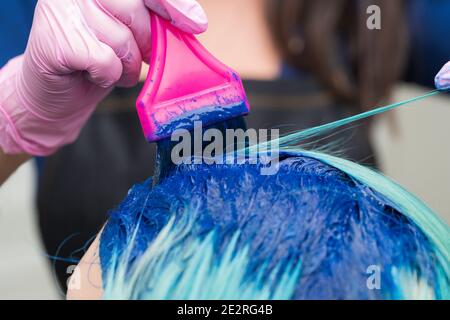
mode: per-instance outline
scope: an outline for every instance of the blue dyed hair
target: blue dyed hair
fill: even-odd
[[[282,151],[278,175],[264,176],[259,173],[264,164],[250,161],[239,165],[179,165],[155,186],[151,180],[133,187],[119,208],[111,212],[110,219],[102,234],[100,247],[105,299],[403,299],[450,299],[450,229],[421,201],[392,181],[380,174],[349,161],[321,153],[308,151],[290,145],[327,130],[323,127],[281,138]],[[338,127],[331,124],[326,129]]]

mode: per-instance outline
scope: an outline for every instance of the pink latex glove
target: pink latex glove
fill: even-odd
[[[204,11],[196,1],[192,0],[40,0],[37,5],[31,33],[25,54],[10,61],[0,72],[0,147],[4,153],[13,154],[25,153],[41,156],[49,155],[62,146],[73,142],[99,102],[116,86],[130,87],[136,84],[140,76],[141,64],[149,61],[150,45],[150,21],[148,8],[153,10],[186,32],[199,33],[207,29],[207,20]]]
[[[440,71],[437,75],[435,79],[436,88],[440,90],[449,90],[450,88],[450,62],[448,62]]]

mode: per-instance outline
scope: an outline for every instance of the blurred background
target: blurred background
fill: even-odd
[[[245,80],[245,84],[253,109],[247,121],[251,128],[279,128],[284,132],[301,129],[331,121],[369,109],[374,106],[412,98],[432,90],[435,73],[450,59],[450,41],[446,41],[450,27],[450,0],[392,0],[388,1],[302,0],[202,0],[210,19],[210,30],[200,39],[215,55],[238,71]],[[107,211],[117,205],[133,184],[144,180],[152,174],[155,150],[144,141],[133,106],[140,87],[133,89],[117,89],[104,101],[75,144],[46,159],[34,159],[18,170],[0,190],[0,299],[64,299],[65,282],[73,269],[74,262],[82,256],[88,243],[107,219]],[[351,127],[335,136],[344,156],[381,171],[417,195],[450,224],[450,125],[450,95],[441,94]],[[2,43],[0,66],[24,51],[36,0],[6,0],[0,15],[0,36]],[[368,7],[375,4],[380,8],[381,30],[367,28]]]

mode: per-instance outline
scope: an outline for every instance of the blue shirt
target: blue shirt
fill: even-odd
[[[0,41],[1,45],[0,56],[0,67],[2,67],[12,58],[23,53],[25,49],[31,27],[35,7],[37,0],[5,0],[1,2],[0,19]]]

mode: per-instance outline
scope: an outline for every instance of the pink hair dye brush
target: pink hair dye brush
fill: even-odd
[[[195,125],[200,122],[205,127],[248,114],[250,108],[241,79],[236,72],[220,62],[207,51],[193,35],[187,34],[177,29],[168,22],[155,14],[151,13],[152,49],[150,68],[144,87],[137,101],[137,110],[146,139],[150,142],[158,141],[170,137],[173,132],[178,129],[193,130]]]

